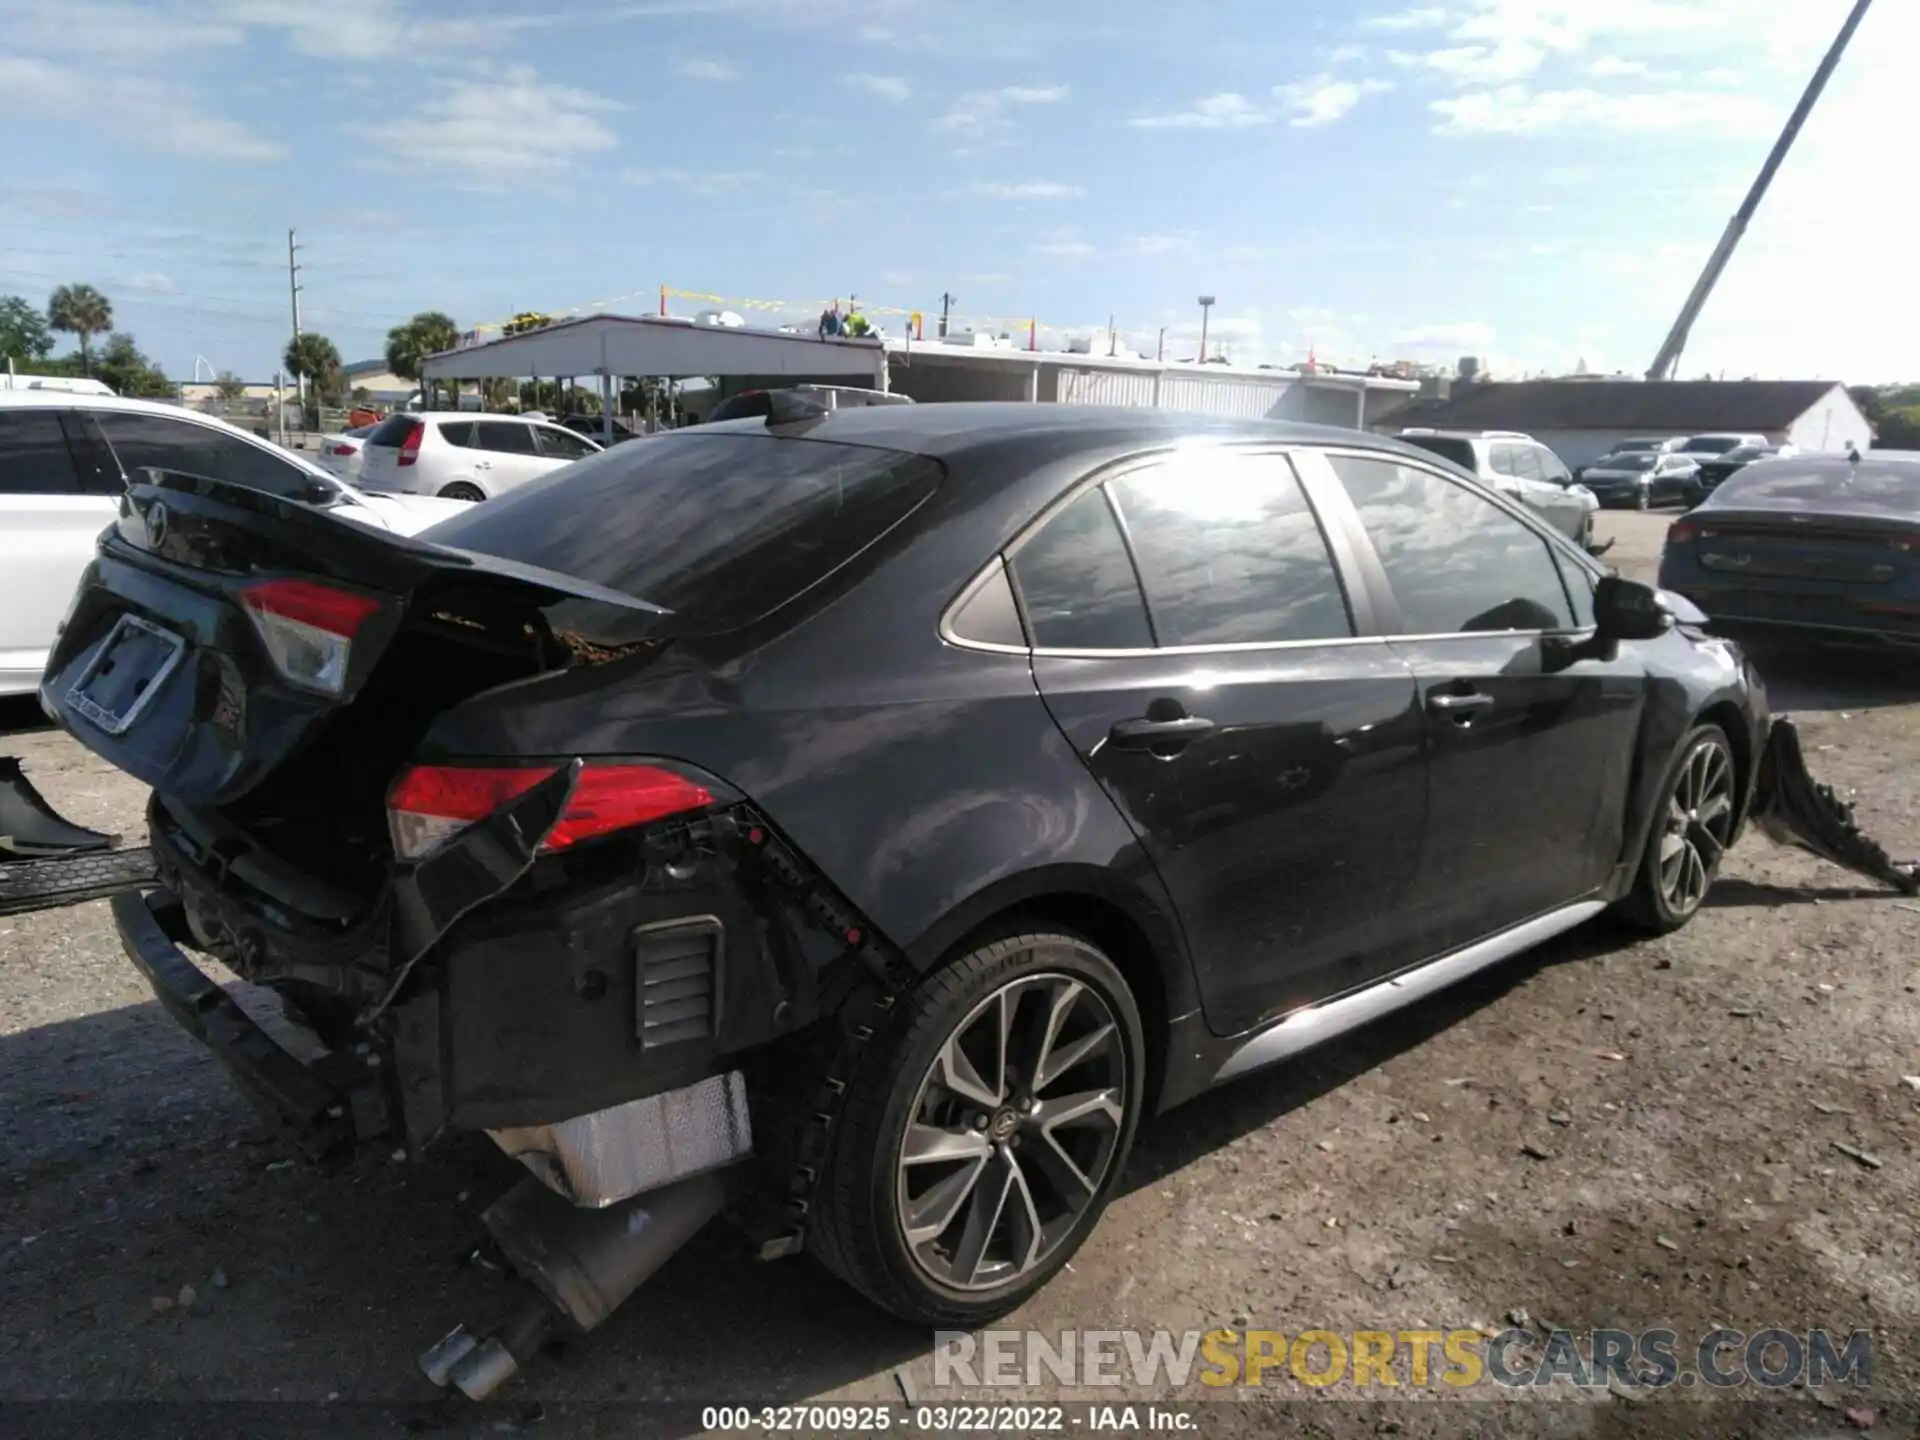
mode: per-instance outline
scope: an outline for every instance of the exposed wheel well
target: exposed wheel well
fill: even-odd
[[[1707,707],[1697,718],[1694,724],[1716,724],[1726,734],[1733,757],[1735,769],[1735,793],[1741,808],[1737,815],[1743,820],[1749,784],[1757,758],[1753,753],[1751,738],[1745,718],[1732,702],[1723,701]]]
[[[1037,929],[1064,930],[1093,943],[1113,961],[1129,984],[1140,1013],[1148,1051],[1144,1114],[1154,1114],[1165,1072],[1170,1019],[1162,963],[1145,931],[1121,906],[1098,896],[1081,893],[1058,893],[1026,898],[980,922],[947,952],[956,955],[975,948],[990,931],[1001,935]]]

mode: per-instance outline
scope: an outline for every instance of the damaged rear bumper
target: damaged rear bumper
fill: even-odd
[[[1914,864],[1894,861],[1882,846],[1859,830],[1851,804],[1841,800],[1832,788],[1815,780],[1808,768],[1797,728],[1788,717],[1776,717],[1771,724],[1757,774],[1754,801],[1749,817],[1758,829],[1776,844],[1800,849],[1907,894],[1920,893],[1920,872]]]

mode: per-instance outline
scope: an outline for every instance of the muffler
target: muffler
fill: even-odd
[[[597,1327],[725,1206],[734,1169],[702,1173],[603,1209],[583,1209],[570,1204],[537,1179],[527,1178],[483,1213],[482,1222],[513,1267],[584,1331]]]
[[[602,1209],[577,1208],[534,1177],[525,1180],[482,1213],[482,1222],[513,1269],[548,1301],[525,1307],[502,1329],[482,1339],[460,1325],[419,1358],[420,1369],[438,1386],[453,1385],[472,1400],[484,1400],[521,1369],[544,1344],[555,1309],[584,1331],[596,1328],[725,1206],[741,1167],[705,1172]]]

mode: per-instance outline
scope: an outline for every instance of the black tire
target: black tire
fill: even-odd
[[[1044,1285],[1093,1230],[1125,1167],[1143,1104],[1146,1054],[1139,1011],[1122,975],[1101,950],[1074,935],[1037,931],[978,943],[931,973],[899,1003],[848,1086],[837,1132],[811,1208],[810,1247],[828,1268],[880,1307],[916,1325],[958,1327],[980,1325],[1013,1309]],[[1110,1016],[1113,1039],[1097,1055],[1031,1087],[1037,1097],[1030,1120],[1014,1116],[1017,1132],[995,1139],[1010,1111],[1017,1107],[1018,1082],[982,1130],[978,1115],[954,1118],[952,1131],[919,1120],[939,1107],[972,1104],[939,1081],[933,1068],[950,1046],[975,1035],[975,1012],[1002,992],[1012,993],[1013,1032],[1023,1034],[1077,984],[1090,1014]],[[1092,1094],[1072,1087],[1117,1075],[1121,1110],[1107,1137],[1098,1138],[1100,1171],[1088,1197],[1047,1223],[1038,1198],[1051,1191],[1052,1157],[1066,1152],[1036,1132],[1057,1093]],[[950,1182],[943,1175],[914,1200],[907,1180],[947,1163],[975,1176],[937,1235],[910,1245],[908,1211],[931,1212],[931,1192]],[[971,1285],[946,1281],[930,1271],[942,1243],[951,1243],[951,1274],[959,1276],[974,1224],[974,1193],[987,1194],[1006,1170],[1021,1172],[1017,1190],[999,1180],[1004,1200],[972,1254]],[[910,1121],[919,1134],[938,1133],[987,1146],[977,1168],[969,1158],[911,1167],[904,1155]],[[1022,1259],[994,1263],[1028,1265],[997,1280],[984,1258],[996,1243],[1011,1257],[1020,1242],[1020,1226],[1033,1236]],[[1066,1131],[1070,1148],[1109,1123],[1103,1113],[1087,1131]],[[1022,1135],[1028,1138],[1023,1171],[1019,1160]]]
[[[1681,928],[1697,914],[1716,878],[1726,846],[1730,842],[1738,801],[1738,770],[1728,738],[1718,725],[1704,724],[1689,731],[1663,774],[1649,831],[1635,874],[1633,887],[1617,906],[1618,916],[1633,927],[1651,934],[1668,934]],[[1693,807],[1696,818],[1675,829],[1675,815],[1688,809],[1680,803],[1683,783],[1696,773],[1695,766],[1713,770],[1725,787],[1716,791],[1727,807],[1703,822],[1697,819],[1699,811],[1712,806]],[[1697,878],[1682,891],[1675,892],[1669,841],[1678,834],[1682,853],[1692,849],[1698,864]]]
[[[487,498],[485,492],[476,485],[466,482],[454,482],[442,488],[438,493],[440,498],[444,498],[474,502],[481,502]]]

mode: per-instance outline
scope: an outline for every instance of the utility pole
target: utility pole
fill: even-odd
[[[1204,365],[1207,360],[1207,341],[1210,310],[1217,300],[1213,295],[1200,296],[1198,302],[1202,309],[1202,328],[1200,341],[1199,362]]]
[[[1156,351],[1156,362],[1164,362],[1164,342],[1168,327],[1162,326],[1159,330]]]
[[[1837,36],[1815,72],[1748,193],[1723,234],[1648,371],[1647,380],[1667,380],[1673,378],[1691,330],[1773,180],[1868,9],[1872,0],[1857,0]]]
[[[296,341],[301,335],[300,310],[300,298],[301,287],[298,281],[299,266],[296,258],[299,247],[296,243],[296,231],[288,229],[288,258],[292,327],[292,335]],[[306,389],[305,375],[297,376],[298,390],[304,424]]]
[[[957,297],[943,291],[940,298],[942,306],[938,333],[940,338],[944,339],[948,336],[950,310],[951,306],[957,303]]]

